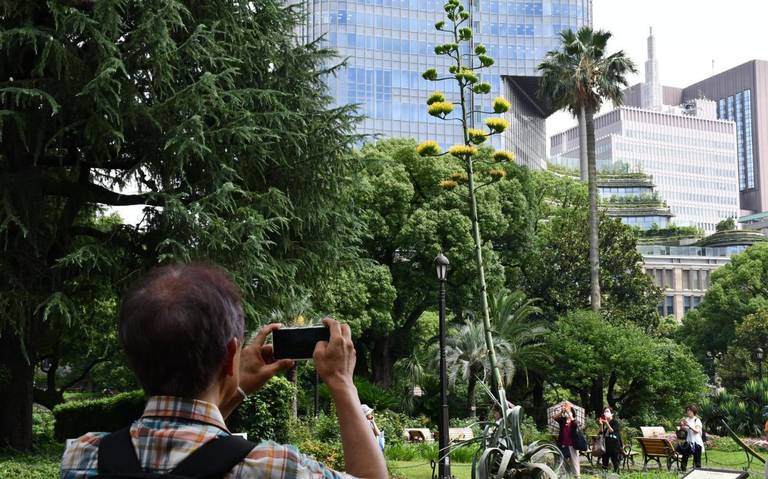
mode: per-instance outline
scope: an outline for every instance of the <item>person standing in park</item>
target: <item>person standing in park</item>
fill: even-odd
[[[247,395],[255,392],[277,373],[293,367],[293,360],[274,361],[272,346],[265,344],[267,337],[282,325],[273,324],[263,327],[251,344],[244,346],[244,314],[239,290],[224,270],[205,264],[178,264],[160,267],[152,271],[124,296],[119,313],[119,342],[148,399],[143,415],[129,427],[113,434],[90,433],[68,442],[61,463],[61,479],[82,479],[104,474],[127,474],[132,477],[155,473],[195,477],[222,477],[228,479],[268,478],[279,479],[295,478],[342,479],[345,475],[332,470],[304,455],[293,446],[270,443],[254,444],[231,435],[224,421],[240,404]],[[316,344],[313,358],[319,375],[327,386],[337,411],[347,474],[362,478],[384,479],[388,477],[384,459],[362,411],[353,377],[356,356],[349,326],[325,318],[324,323],[330,332],[330,339]]]
[[[686,442],[679,452],[682,454],[681,465],[682,472],[686,470],[689,457],[693,455],[694,468],[701,468],[701,458],[705,445],[703,439],[703,425],[701,420],[698,416],[698,408],[694,405],[689,405],[686,409],[686,417],[680,421],[680,425],[681,429],[686,431]]]
[[[610,407],[605,407],[603,414],[598,420],[599,426],[599,433],[604,436],[605,452],[601,457],[603,469],[608,469],[609,459],[612,464],[614,472],[619,473],[621,461],[622,444],[621,439],[619,422],[613,417],[613,413]]]
[[[565,459],[571,463],[571,467],[575,475],[576,479],[580,479],[580,459],[579,452],[575,447],[575,443],[574,438],[578,425],[570,402],[565,402],[562,413],[556,420],[559,426],[558,445],[562,452]]]
[[[384,452],[385,443],[383,434],[377,425],[375,421],[373,413],[375,410],[366,404],[362,404],[362,411],[367,420],[379,447]]]

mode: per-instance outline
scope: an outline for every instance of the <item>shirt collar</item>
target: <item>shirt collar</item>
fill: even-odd
[[[180,418],[212,425],[229,432],[226,426],[223,418],[217,406],[211,403],[199,400],[168,396],[151,396],[148,400],[141,418],[152,417]]]

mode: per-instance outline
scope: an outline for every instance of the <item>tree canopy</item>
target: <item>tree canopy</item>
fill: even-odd
[[[637,326],[630,323],[609,323],[590,311],[579,311],[565,316],[558,321],[555,332],[548,337],[547,345],[552,357],[548,380],[569,389],[582,404],[594,411],[599,411],[605,403],[619,410],[622,417],[637,422],[651,423],[660,418],[667,418],[682,414],[686,404],[693,402],[704,392],[706,377],[688,348],[667,339],[654,339]]]
[[[98,297],[113,297],[142,270],[158,262],[204,258],[226,265],[244,291],[250,324],[290,292],[309,288],[340,260],[353,260],[359,229],[347,193],[360,159],[350,154],[355,120],[351,107],[334,108],[323,81],[333,54],[316,43],[299,44],[292,36],[300,17],[295,7],[274,1],[251,2],[173,0],[146,3],[133,0],[29,1],[1,0],[0,5],[0,231],[3,239],[0,265],[0,366],[10,381],[0,381],[0,440],[22,448],[30,446],[31,366],[45,352],[40,350],[55,330],[90,320],[91,314],[77,310],[100,286],[114,289],[98,293]],[[93,224],[103,206],[146,205],[139,224]]]
[[[746,316],[768,308],[768,244],[758,242],[739,254],[731,257],[731,262],[712,273],[712,283],[701,304],[686,315],[683,321],[683,325],[678,332],[680,341],[690,345],[702,362],[707,361],[706,352],[725,352],[735,336],[736,327],[743,321]]]

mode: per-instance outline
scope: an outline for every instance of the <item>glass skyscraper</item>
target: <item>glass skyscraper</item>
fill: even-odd
[[[360,112],[367,117],[360,127],[360,133],[383,137],[411,137],[420,140],[433,139],[446,146],[463,141],[458,122],[445,122],[428,116],[425,101],[433,90],[443,90],[449,99],[456,99],[456,88],[453,82],[432,82],[422,79],[421,74],[431,66],[446,73],[450,58],[434,55],[434,46],[450,41],[448,35],[435,30],[434,23],[444,19],[443,0],[306,0],[307,22],[302,36],[308,41],[324,35],[329,45],[338,50],[340,58],[347,58],[347,66],[329,80],[329,87],[339,104],[359,104]],[[559,47],[559,34],[563,29],[592,24],[592,0],[489,0],[485,1],[465,0],[465,5],[470,11],[475,44],[484,44],[496,62],[491,68],[483,70],[483,79],[492,85],[492,94],[476,96],[478,107],[504,93],[513,104],[509,116],[512,126],[509,134],[495,138],[496,146],[514,150],[522,163],[537,166],[543,165],[546,143],[544,120],[551,112],[536,99],[534,82],[526,79],[537,75],[536,67],[548,51]]]

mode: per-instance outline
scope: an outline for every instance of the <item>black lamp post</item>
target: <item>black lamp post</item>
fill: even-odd
[[[445,348],[446,346],[446,324],[445,287],[449,262],[441,252],[435,259],[435,264],[437,276],[440,286],[439,299],[439,340],[440,362],[439,367],[441,392],[440,393],[441,404],[439,430],[438,479],[447,479],[451,478],[449,453],[448,449],[449,437],[449,417],[448,402],[446,356]]]
[[[759,347],[755,350],[755,354],[758,364],[758,372],[759,380],[762,381],[763,379],[763,366],[764,352],[763,348]]]

